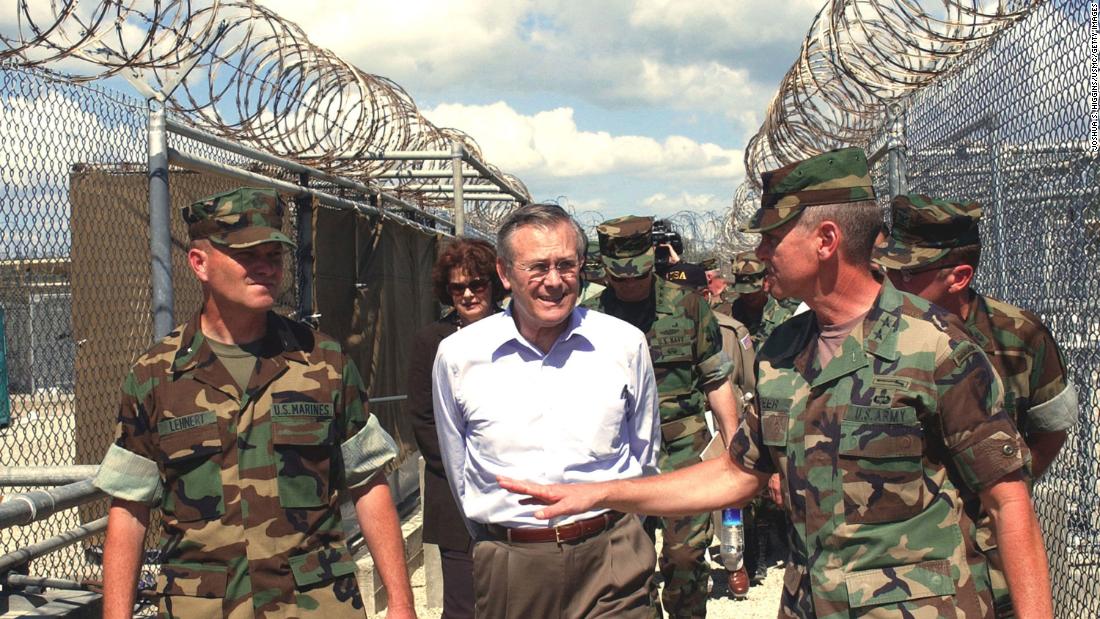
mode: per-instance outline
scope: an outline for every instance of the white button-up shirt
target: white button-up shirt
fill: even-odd
[[[440,342],[433,371],[434,411],[442,458],[451,487],[467,518],[478,523],[493,523],[509,527],[547,527],[589,518],[607,510],[599,510],[546,522],[533,517],[539,506],[519,504],[522,497],[502,489],[497,482],[498,475],[542,483],[594,482],[656,474],[660,437],[656,388],[651,360],[644,334],[630,324],[598,312],[577,308],[570,314],[568,326],[545,355],[518,332],[510,311],[500,312],[464,328]]]

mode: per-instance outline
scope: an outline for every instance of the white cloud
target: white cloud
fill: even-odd
[[[823,5],[822,0],[786,0],[782,2],[767,0],[744,0],[733,2],[726,0],[693,0],[689,7],[679,0],[639,0],[634,3],[629,15],[629,23],[636,27],[654,31],[659,31],[692,38],[696,45],[730,48],[746,47],[766,42],[799,40],[803,37],[811,15],[815,14]]]
[[[713,111],[735,116],[741,113],[736,103],[756,105],[750,102],[762,102],[761,94],[762,86],[751,81],[746,70],[729,68],[717,62],[677,65],[643,58],[630,60],[620,59],[624,64],[620,70],[631,75],[631,79],[617,82],[608,92],[609,96],[618,98],[624,101],[639,100],[655,105],[666,105],[679,109]]]
[[[728,209],[729,203],[728,198],[711,194],[692,194],[687,192],[671,195],[659,192],[644,199],[641,204],[646,214],[652,214],[658,218],[671,216],[682,211],[687,211],[696,213],[717,212],[722,212]]]
[[[617,136],[605,131],[588,131],[578,128],[572,108],[562,107],[528,116],[517,112],[503,101],[487,105],[442,104],[423,113],[435,125],[460,129],[475,137],[488,161],[522,177],[574,177],[620,173],[702,179],[728,179],[732,187],[743,173],[742,152],[711,143],[701,143],[682,136],[669,136],[660,141],[649,137],[626,135]]]
[[[541,91],[581,96],[597,104],[619,106],[667,106],[677,109],[724,113],[737,119],[741,110],[762,110],[775,87],[753,81],[738,63],[737,50],[750,49],[764,40],[789,39],[792,59],[809,21],[804,7],[816,0],[803,0],[777,9],[773,3],[756,0],[734,3],[740,8],[724,9],[725,2],[706,0],[702,10],[658,2],[639,5],[621,1],[600,2],[485,0],[399,2],[326,0],[303,3],[294,0],[265,0],[261,3],[300,25],[315,44],[328,48],[365,71],[394,79],[417,97],[463,84],[468,87],[522,92]],[[762,29],[744,19],[758,16],[767,23]]]
[[[130,133],[127,128],[109,127],[98,117],[81,109],[77,103],[55,91],[34,98],[8,97],[0,108],[0,125],[7,135],[22,136],[22,139],[0,140],[0,178],[5,184],[13,186],[67,185],[70,165],[77,162],[100,161],[116,162],[134,160],[133,156],[125,158],[119,145],[120,139],[124,144]],[[144,143],[144,137],[133,136],[131,144]],[[81,146],[94,145],[93,152],[80,152]],[[43,132],[43,125],[48,125],[51,131]]]
[[[494,57],[502,51],[518,45],[517,26],[530,3],[516,0],[419,0],[411,2],[320,0],[304,3],[297,0],[262,0],[262,4],[299,25],[314,44],[327,48],[367,72],[403,79],[416,74],[418,82],[434,84],[476,75],[485,67],[494,65]]]

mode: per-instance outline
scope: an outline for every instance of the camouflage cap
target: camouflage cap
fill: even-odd
[[[182,209],[181,214],[188,227],[191,240],[207,239],[218,245],[236,249],[245,248],[268,242],[277,242],[295,246],[294,242],[281,231],[282,219],[285,209],[283,201],[274,190],[248,187],[243,187],[204,198]]]
[[[735,255],[732,260],[733,283],[729,288],[737,293],[748,294],[763,290],[763,282],[765,274],[765,266],[756,256],[754,251],[744,251]]]
[[[670,267],[664,276],[668,281],[695,289],[706,287],[708,283],[706,270],[702,265],[686,263],[681,262]]]
[[[875,195],[865,155],[861,148],[848,148],[830,151],[762,174],[763,191],[761,206],[754,214],[747,225],[742,227],[743,232],[763,232],[780,226],[796,217],[804,208],[817,205],[848,203],[874,199]]]
[[[597,229],[601,259],[609,275],[613,277],[630,278],[645,275],[653,269],[655,252],[652,243],[653,217],[627,216],[606,221],[599,225]]]
[[[897,196],[891,202],[892,227],[889,235],[884,243],[874,249],[872,261],[888,269],[905,270],[930,265],[944,258],[953,248],[980,245],[979,224],[983,208],[976,202],[958,201],[932,198],[921,194],[907,194]]]
[[[718,258],[713,256],[707,256],[698,262],[698,265],[706,271],[710,271],[714,270],[718,268]]]

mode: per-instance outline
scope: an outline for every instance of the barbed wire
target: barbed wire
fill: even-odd
[[[469,153],[484,162],[480,148],[470,136],[456,129],[439,128],[422,116],[412,98],[395,82],[363,71],[313,43],[297,25],[251,0],[193,2],[186,0],[17,0],[12,23],[0,26],[0,59],[45,70],[77,83],[120,75],[138,77],[159,92],[170,88],[184,76],[165,102],[169,110],[189,124],[278,156],[300,161],[334,174],[363,179],[378,187],[417,192],[420,204],[447,210],[451,198],[429,187],[439,180],[404,177],[378,179],[383,172],[450,171],[451,160],[378,160],[383,151],[450,151],[452,139],[461,142]],[[470,221],[480,223],[498,222],[516,203],[474,199],[466,201]],[[486,163],[488,168],[529,201],[530,193],[520,180]],[[464,186],[493,185],[487,178],[467,178]]]
[[[799,58],[786,74],[767,111],[763,125],[745,148],[746,180],[758,190],[761,172],[835,148],[867,142],[884,121],[886,105],[926,85],[954,66],[954,61],[987,44],[991,36],[1023,16],[1043,0],[1004,0],[994,3],[983,0],[938,0],[930,3],[917,0],[830,0],[817,14],[804,41]]]
[[[785,75],[767,109],[762,127],[749,141],[744,151],[746,178],[734,193],[722,241],[732,246],[756,236],[738,233],[735,226],[748,220],[759,198],[761,173],[835,148],[868,144],[885,123],[887,106],[935,80],[988,42],[996,34],[1045,0],[935,0],[829,0],[816,16],[803,43],[799,57]]]

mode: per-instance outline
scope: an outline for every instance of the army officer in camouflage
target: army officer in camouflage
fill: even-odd
[[[283,275],[284,248],[295,245],[280,229],[285,205],[272,190],[242,188],[198,201],[182,211],[191,239],[187,262],[204,290],[201,311],[138,358],[123,383],[116,440],[105,457],[94,483],[112,497],[104,555],[104,617],[130,617],[150,506],[162,509],[160,616],[192,618],[361,617],[366,616],[340,522],[340,497],[351,495],[364,536],[389,595],[389,617],[415,618],[398,521],[381,467],[395,456],[394,443],[366,410],[360,374],[333,339],[271,312]]]
[[[757,251],[775,295],[801,297],[812,310],[780,324],[758,353],[758,411],[747,411],[727,459],[710,460],[689,469],[644,480],[586,486],[543,486],[504,479],[503,485],[552,504],[541,513],[544,518],[598,504],[622,510],[676,514],[747,502],[773,471],[781,476],[786,509],[792,521],[791,546],[780,611],[780,617],[994,618],[986,561],[974,542],[974,522],[963,503],[975,494],[991,514],[1004,557],[1013,602],[1020,618],[1052,617],[1049,577],[1041,534],[1023,476],[1029,451],[1003,407],[1002,387],[989,361],[948,312],[878,280],[867,266],[881,219],[862,150],[846,149],[826,153],[764,174],[762,204],[748,227],[763,236]]]
[[[1031,470],[1034,478],[1041,476],[1056,457],[1077,417],[1078,411],[1076,391],[1067,377],[1062,355],[1050,332],[1035,314],[976,292],[971,285],[976,274],[981,252],[979,224],[983,209],[975,202],[938,199],[918,194],[895,196],[891,205],[893,226],[885,242],[875,249],[874,261],[883,267],[896,288],[917,295],[948,310],[963,320],[970,337],[985,351],[1005,387],[1005,408],[1016,423],[1031,451]],[[1001,561],[987,516],[982,515],[979,522],[978,545],[989,557],[994,593],[1000,617],[1012,617],[1012,606],[1000,567]]]
[[[626,321],[646,334],[657,386],[662,439],[658,465],[662,472],[674,471],[698,462],[710,439],[704,412],[708,405],[727,445],[738,424],[736,397],[729,377],[735,367],[723,349],[719,325],[706,300],[688,287],[677,285],[654,275],[654,250],[651,239],[653,218],[628,216],[607,221],[597,227],[601,256],[607,275],[607,290],[581,305]],[[710,571],[704,556],[713,536],[710,513],[703,510],[693,515],[663,519],[663,542],[659,562],[664,581],[662,604],[670,617],[705,617]]]

